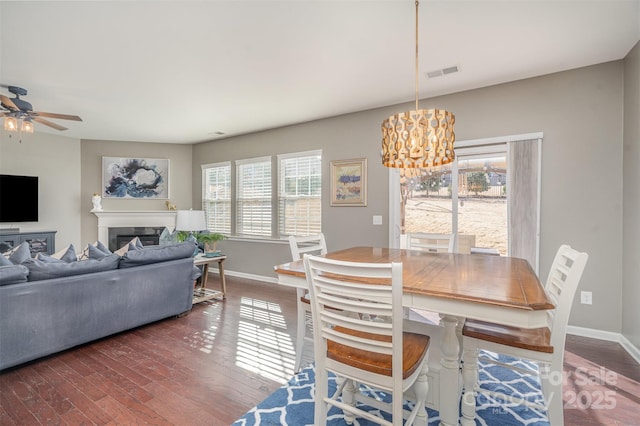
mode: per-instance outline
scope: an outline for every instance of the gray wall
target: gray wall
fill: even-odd
[[[81,197],[82,201],[81,216],[83,244],[96,241],[98,234],[97,228],[98,222],[96,216],[90,212],[93,206],[91,200],[93,193],[101,193],[102,183],[101,169],[103,156],[119,157],[139,157],[169,159],[169,196],[172,203],[177,205],[178,209],[187,209],[192,208],[191,199],[192,188],[191,175],[192,159],[191,155],[192,147],[187,145],[91,140],[82,140],[81,176],[82,180],[82,186]],[[103,209],[108,211],[119,210],[167,210],[164,200],[153,200],[111,199],[107,198],[102,201]]]
[[[79,221],[79,213],[81,209],[80,140],[61,136],[43,133],[24,134],[20,143],[17,134],[0,130],[0,173],[39,176],[39,221],[10,224],[0,224],[0,228],[18,227],[22,231],[57,231],[55,242],[58,250],[69,244],[79,247],[81,243]]]
[[[574,304],[570,324],[615,332],[621,330],[622,286],[622,194],[623,60],[599,65],[422,101],[420,106],[445,108],[456,113],[456,139],[464,140],[544,131],[542,170],[541,233],[540,269],[544,280],[556,251],[561,244],[566,243],[591,255],[580,287],[593,293],[593,305]],[[408,103],[207,143],[194,145],[193,184],[194,205],[200,196],[200,164],[323,148],[323,229],[330,249],[359,245],[388,246],[388,170],[380,164],[380,122],[391,114],[413,107]],[[329,207],[329,162],[334,159],[368,157],[368,207]],[[273,277],[273,266],[291,258],[285,244],[258,244],[227,240],[222,248],[229,254],[228,270]],[[383,215],[385,226],[372,226],[372,215]]]
[[[640,310],[638,306],[640,298],[640,166],[640,44],[639,42],[625,60],[624,78],[624,139],[623,162],[624,189],[623,194],[624,215],[623,224],[624,229],[623,244],[623,280],[622,297],[623,303],[622,314],[622,333],[636,348],[640,348]]]
[[[456,114],[457,140],[544,131],[542,175],[541,271],[544,279],[558,245],[567,243],[591,255],[580,287],[593,292],[593,306],[575,304],[570,323],[577,326],[624,333],[636,346],[640,346],[637,304],[640,292],[640,274],[637,263],[639,234],[637,219],[640,205],[638,164],[640,160],[638,136],[638,46],[625,61],[619,61],[422,101],[421,107],[445,107]],[[56,229],[58,247],[71,243],[81,246],[97,239],[97,221],[91,213],[91,195],[100,189],[101,156],[142,156],[171,159],[171,200],[181,208],[200,207],[200,164],[313,149],[322,149],[324,180],[323,228],[331,250],[354,245],[388,245],[388,171],[380,163],[380,122],[389,115],[413,107],[408,103],[193,146],[102,141],[81,141],[57,135],[36,133],[25,137],[22,143],[1,133],[0,170],[4,173],[41,175],[41,220],[36,224],[19,225],[26,230]],[[329,160],[368,157],[368,207],[328,207]],[[251,244],[237,241],[224,241],[220,247],[229,254],[227,270],[274,278],[273,266],[290,258],[288,247],[284,242]],[[164,210],[164,201],[104,200],[106,210]],[[372,215],[383,215],[384,226],[372,226]],[[627,119],[624,128],[624,161],[623,156],[623,116]]]

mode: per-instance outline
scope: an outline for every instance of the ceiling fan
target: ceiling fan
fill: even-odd
[[[27,90],[20,87],[8,85],[0,85],[5,88],[16,97],[11,98],[0,94],[0,117],[5,117],[5,130],[18,130],[18,122],[22,123],[22,131],[33,132],[33,121],[53,128],[60,131],[67,130],[67,128],[45,119],[42,117],[78,121],[83,121],[80,117],[73,115],[34,111],[30,103],[20,98],[20,96],[27,96]]]

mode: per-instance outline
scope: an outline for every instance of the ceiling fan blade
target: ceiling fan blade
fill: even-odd
[[[11,99],[4,95],[0,95],[0,99],[3,105],[9,108],[14,110],[19,111],[19,108],[15,105]]]
[[[63,114],[54,113],[40,112],[35,112],[33,113],[39,116],[51,118],[61,119],[77,121],[82,121],[82,120],[79,116]]]
[[[50,121],[44,119],[37,116],[33,116],[32,119],[37,122],[61,131],[63,130],[67,130],[68,129],[64,127]]]

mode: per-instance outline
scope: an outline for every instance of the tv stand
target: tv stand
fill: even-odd
[[[3,230],[0,233],[0,253],[3,253],[19,245],[24,242],[28,242],[32,258],[35,257],[37,253],[42,253],[50,255],[55,253],[55,235],[57,231],[25,232],[19,232],[19,229],[14,228],[9,230]]]

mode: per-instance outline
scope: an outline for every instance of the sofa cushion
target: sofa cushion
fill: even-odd
[[[30,259],[23,264],[29,268],[29,281],[36,281],[76,275],[87,274],[117,269],[120,257],[114,254],[98,259],[91,259],[68,263],[64,262],[56,263],[47,263],[37,259]]]
[[[195,250],[195,244],[188,242],[174,244],[163,246],[152,246],[139,250],[129,250],[121,257],[119,268],[126,268],[172,260],[191,257]]]
[[[46,263],[64,263],[64,261],[58,258],[42,253],[38,253],[36,256],[36,259]]]
[[[19,283],[27,282],[29,273],[29,269],[23,265],[5,265],[0,267],[0,286]]]

